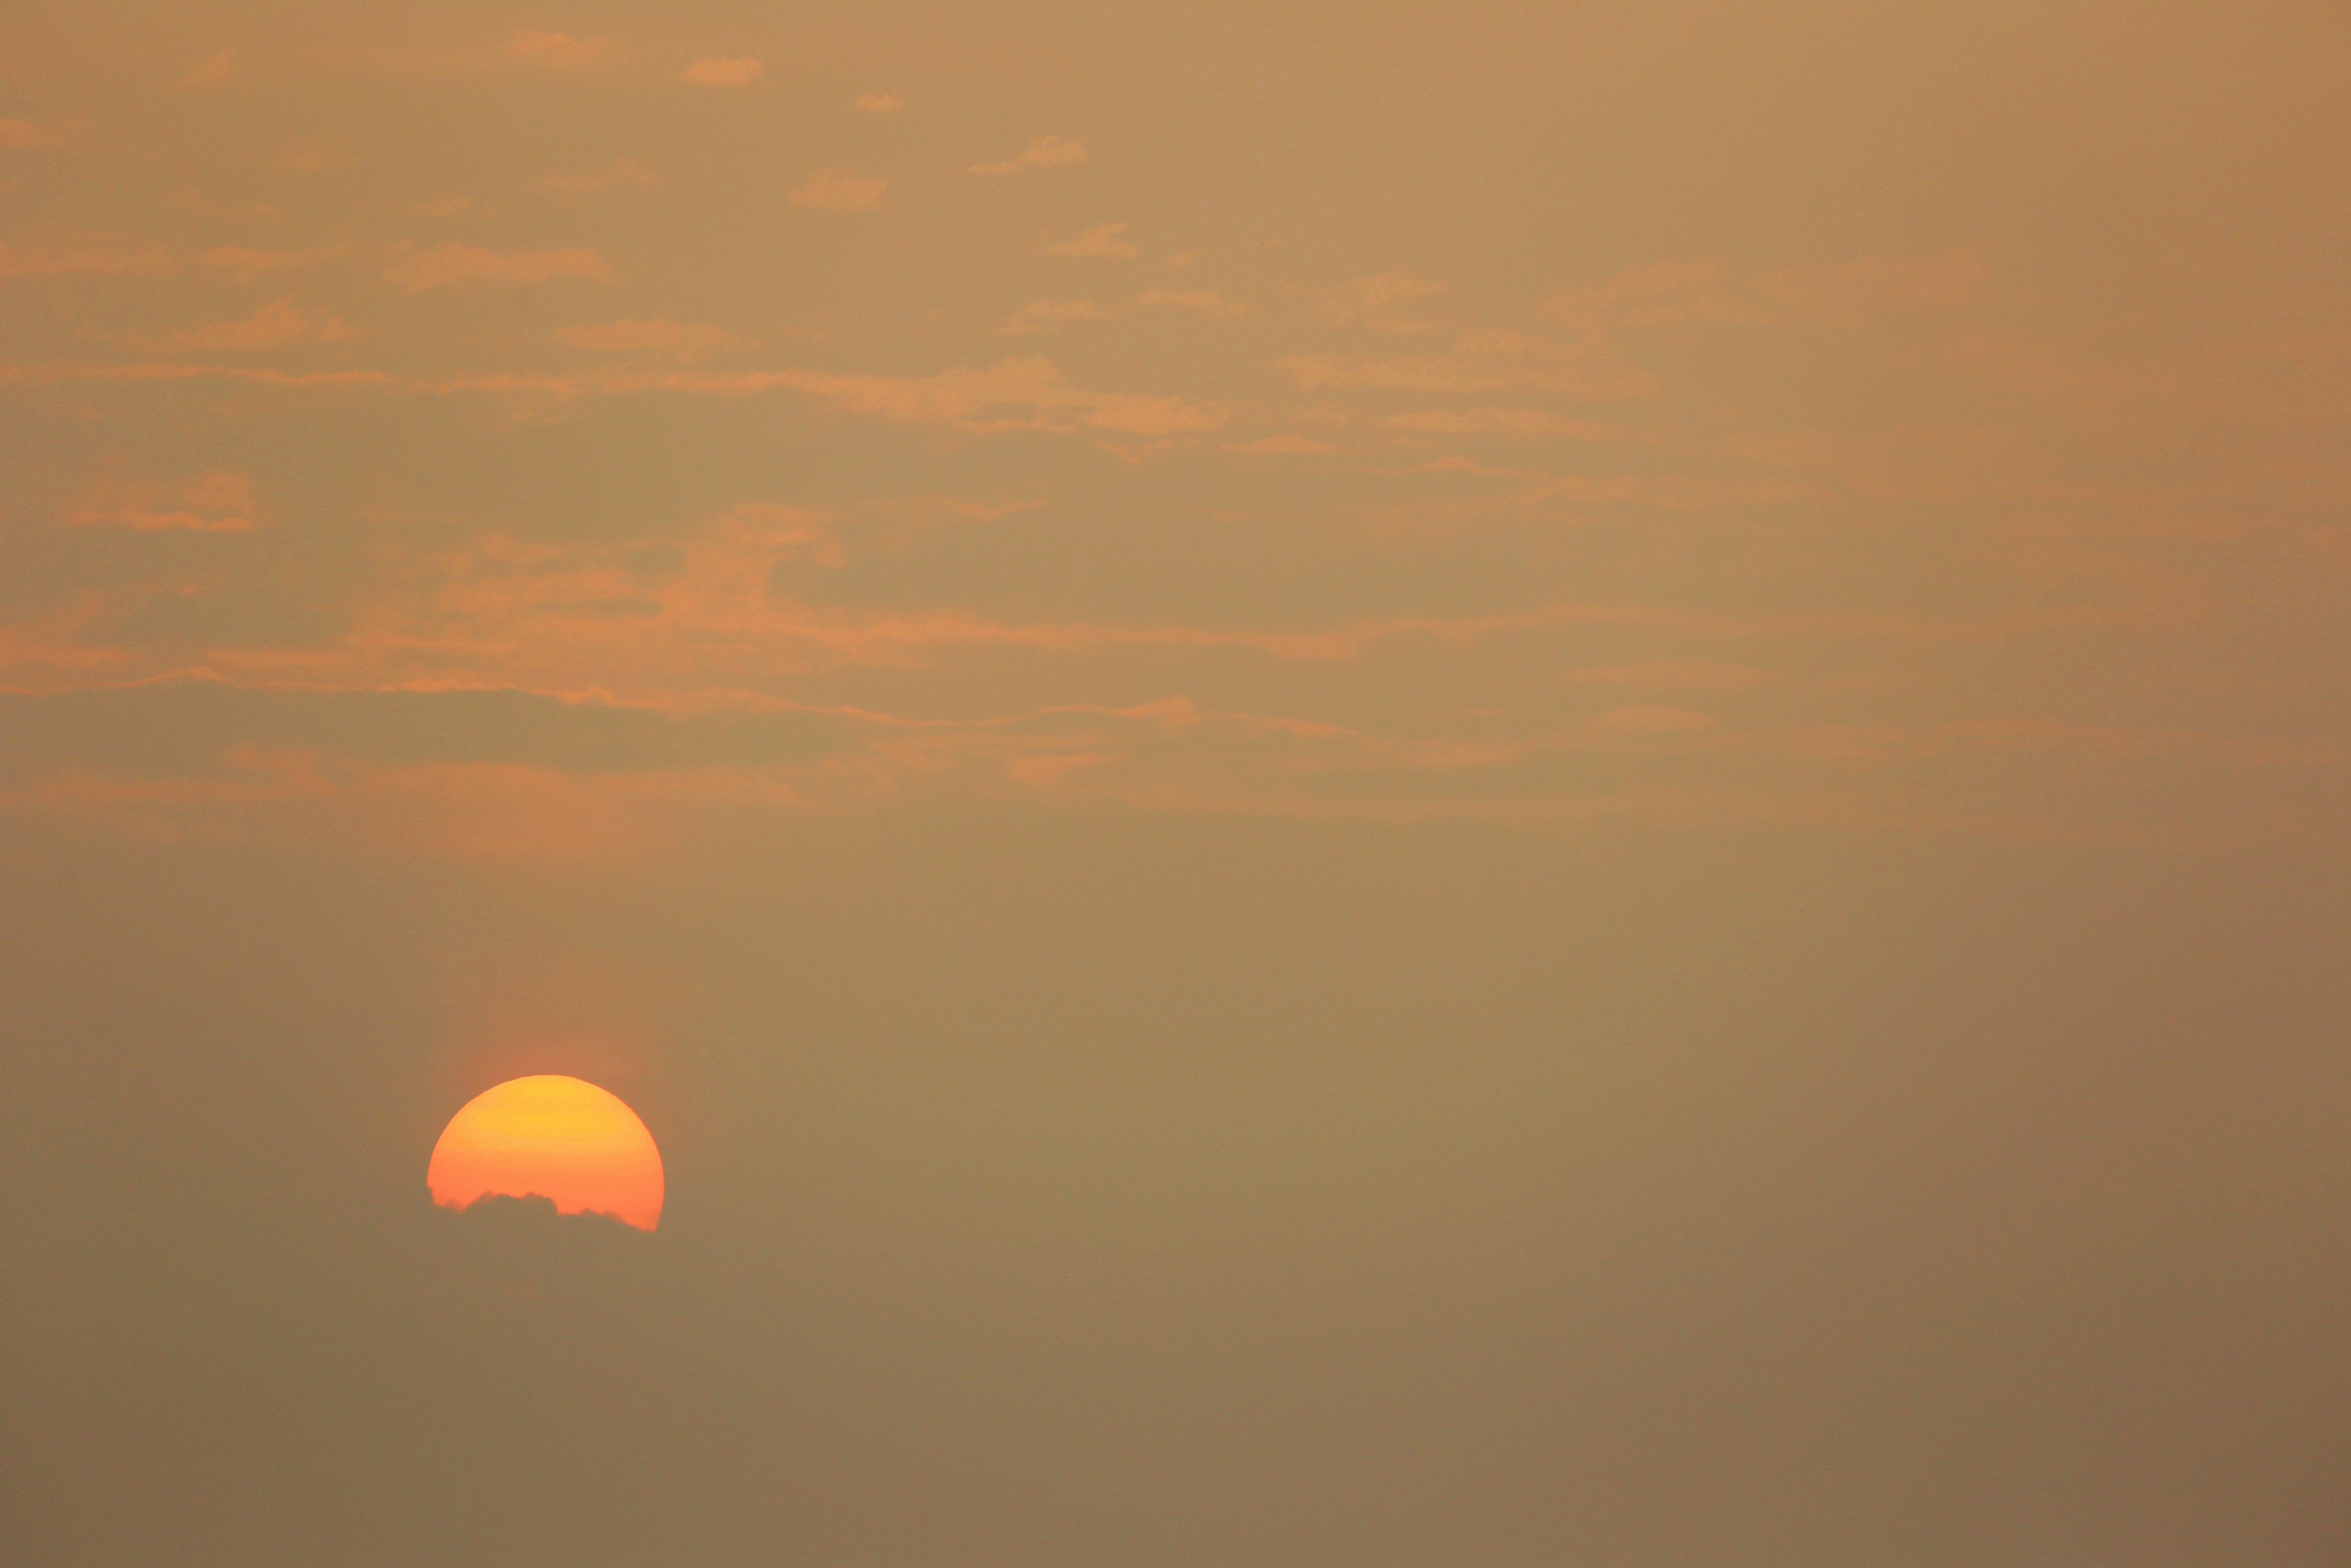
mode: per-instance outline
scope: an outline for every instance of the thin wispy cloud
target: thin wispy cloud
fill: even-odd
[[[688,85],[708,89],[745,89],[755,85],[764,74],[764,64],[756,57],[705,57],[695,60],[680,72],[678,79]]]
[[[1336,444],[1318,439],[1291,434],[1284,434],[1245,442],[1226,444],[1225,450],[1250,455],[1329,455],[1343,450]]]
[[[1430,409],[1390,415],[1383,422],[1388,429],[1423,435],[1496,435],[1517,440],[1567,439],[1590,442],[1634,439],[1637,433],[1625,425],[1574,418],[1545,410],[1527,407],[1489,406],[1462,409]]]
[[[577,247],[551,250],[506,252],[451,242],[427,249],[409,247],[398,252],[384,276],[386,281],[407,292],[415,293],[437,287],[474,283],[508,283],[535,284],[564,279],[610,281],[614,274],[593,248]]]
[[[599,325],[584,325],[560,328],[552,335],[559,343],[600,353],[655,355],[684,362],[696,362],[713,356],[737,351],[746,346],[738,335],[713,324],[659,319],[617,320]]]
[[[883,205],[889,181],[855,168],[832,168],[820,171],[788,193],[788,202],[795,206],[836,212],[860,212],[878,210]]]
[[[1343,328],[1361,326],[1384,334],[1416,335],[1436,331],[1437,323],[1416,308],[1447,293],[1445,284],[1405,269],[1368,276],[1326,289],[1313,301],[1311,314],[1324,324]]]
[[[340,246],[270,251],[237,246],[216,246],[204,252],[198,259],[203,266],[229,273],[240,282],[249,283],[267,274],[310,267],[341,252]]]
[[[294,141],[278,144],[269,165],[277,172],[306,173],[319,172],[350,163],[351,156],[347,148],[336,142],[315,141]]]
[[[518,29],[510,36],[503,52],[508,59],[538,68],[561,72],[585,71],[611,58],[616,47],[613,39],[600,37],[579,38],[559,32]]]
[[[1778,680],[1777,672],[1755,666],[1699,660],[1656,660],[1636,664],[1580,667],[1562,671],[1554,678],[1562,684],[1575,685],[1609,685],[1668,691],[1740,692]]]
[[[1616,329],[1643,329],[1688,323],[1730,323],[1761,321],[1767,314],[1733,285],[1727,268],[1719,264],[1662,260],[1625,270],[1600,286],[1563,288],[1542,304],[1541,315],[1583,331]]]
[[[1102,225],[1064,241],[1051,244],[1047,248],[1049,254],[1067,257],[1105,259],[1133,259],[1140,255],[1139,247],[1124,237],[1128,225],[1121,222]]]
[[[207,474],[181,485],[105,483],[95,487],[69,513],[67,520],[77,527],[120,528],[137,532],[243,533],[256,527],[256,500],[251,479],[240,473],[224,470]]]
[[[198,352],[226,351],[246,352],[268,350],[303,343],[338,343],[354,340],[363,335],[337,314],[320,309],[305,309],[288,297],[264,305],[244,319],[218,322],[170,335],[165,346],[182,351]]]
[[[1230,318],[1247,314],[1246,308],[1225,299],[1212,291],[1145,289],[1137,296],[1138,302],[1146,307],[1176,309],[1215,318]]]
[[[905,107],[905,100],[899,95],[893,93],[868,93],[860,96],[855,101],[855,107],[861,111],[875,114],[887,114],[898,112]]]
[[[1073,384],[1050,360],[1029,356],[1008,358],[981,369],[959,367],[926,375],[903,376],[799,371],[732,374],[671,372],[669,389],[706,395],[738,396],[774,391],[796,392],[852,413],[913,424],[938,423],[981,434],[1019,431],[1092,432],[1162,438],[1216,430],[1228,419],[1228,410],[1206,402],[1172,395],[1105,390]]]
[[[655,177],[650,167],[636,160],[622,158],[603,169],[586,172],[549,175],[540,181],[541,189],[569,194],[596,193],[621,187],[647,186],[655,183]]]
[[[178,78],[175,84],[180,89],[202,91],[219,89],[226,84],[237,71],[237,56],[235,48],[223,48],[199,63]]]
[[[1659,388],[1656,374],[1631,362],[1608,344],[1559,340],[1519,330],[1498,329],[1461,333],[1450,349],[1406,355],[1313,354],[1285,356],[1279,362],[1301,391],[1348,388],[1437,393],[1479,393],[1517,389],[1550,391],[1588,401],[1614,401],[1648,395]]]
[[[1081,141],[1055,134],[1049,134],[1031,139],[1022,152],[1007,160],[972,164],[969,170],[971,173],[987,176],[1006,176],[1018,173],[1026,169],[1061,167],[1086,162],[1088,154]]]
[[[829,517],[804,507],[770,502],[745,502],[731,508],[719,518],[711,531],[731,541],[737,549],[756,552],[773,565],[804,561],[826,569],[837,569],[848,563],[848,550]]]
[[[1070,301],[1035,301],[1025,306],[1005,325],[997,329],[997,336],[1016,336],[1030,334],[1075,322],[1102,322],[1117,319],[1118,311],[1090,299]]]
[[[160,275],[174,270],[176,264],[171,253],[160,246],[131,250],[118,249],[95,244],[61,244],[22,246],[0,240],[0,279],[34,277],[93,276],[126,277]]]
[[[1979,303],[1988,295],[1992,271],[1980,251],[1970,249],[1934,257],[1910,258],[1871,256],[1850,261],[1768,274],[1758,280],[1758,293],[1773,307],[1837,324],[1854,325],[1884,316],[1956,308]]]

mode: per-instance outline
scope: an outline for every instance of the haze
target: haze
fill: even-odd
[[[167,6],[101,3],[0,11],[0,1556],[16,1564],[1466,1568],[2335,1568],[2351,1557],[2351,16],[2336,5],[1479,4]],[[645,1117],[669,1182],[658,1235],[505,1199],[450,1215],[423,1188],[434,1137],[475,1092],[539,1071],[601,1083]]]

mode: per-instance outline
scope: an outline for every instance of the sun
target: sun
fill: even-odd
[[[664,1176],[659,1151],[643,1122],[626,1103],[604,1089],[577,1078],[549,1074],[513,1079],[479,1094],[456,1112],[436,1142],[428,1166],[427,1185],[435,1204],[461,1209],[487,1196],[543,1197],[564,1214],[606,1214],[648,1232],[656,1229],[664,1202]]]

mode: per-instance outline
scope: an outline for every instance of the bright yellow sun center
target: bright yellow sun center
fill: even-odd
[[[535,1075],[503,1082],[471,1100],[453,1117],[434,1146],[428,1169],[428,1186],[434,1203],[459,1209],[488,1196],[544,1197],[562,1213],[602,1213],[650,1232],[657,1227],[664,1197],[664,1177],[658,1150],[643,1124],[624,1102],[598,1086],[564,1075]]]

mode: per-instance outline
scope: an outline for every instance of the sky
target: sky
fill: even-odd
[[[2351,14],[2336,4],[1454,3],[294,4],[0,7],[0,1547],[26,1563],[1461,1568],[2314,1568],[2351,1555]],[[534,1071],[600,1082],[644,1116],[669,1183],[655,1235],[511,1204],[436,1211],[423,1179],[438,1130],[475,1092]]]

